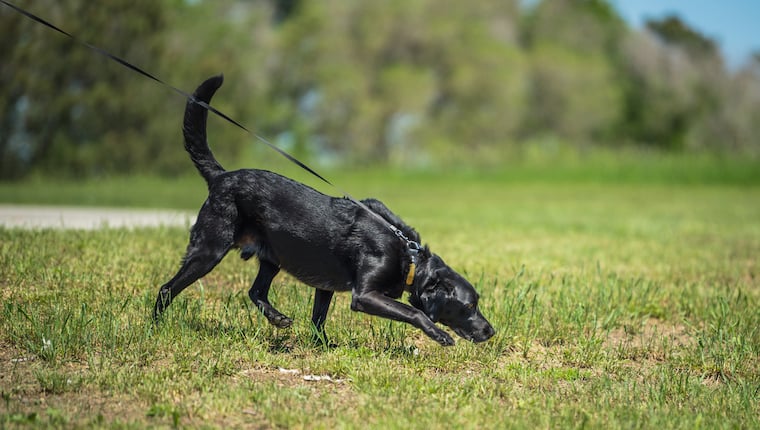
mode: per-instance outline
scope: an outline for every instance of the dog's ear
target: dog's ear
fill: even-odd
[[[433,291],[431,292],[423,292],[421,295],[421,299],[423,311],[429,317],[431,321],[436,322],[438,321],[439,315],[441,310],[440,307],[440,300],[438,296],[442,293]]]
[[[432,279],[428,279],[426,283],[418,289],[411,292],[409,298],[409,303],[414,307],[420,310],[432,320],[435,322],[439,311],[435,297],[436,293],[435,288],[437,284],[437,280]]]
[[[439,282],[437,278],[434,278],[431,282],[425,285],[420,293],[419,298],[421,305],[420,309],[435,323],[439,320],[440,314],[443,310],[443,306],[447,301],[452,292],[451,289],[446,286],[445,283]]]
[[[420,252],[421,255],[426,256],[424,273],[429,274],[418,288],[411,292],[409,299],[410,304],[424,313],[435,323],[443,310],[442,306],[447,301],[447,297],[451,295],[453,291],[445,282],[440,281],[445,275],[445,265],[440,258],[431,254],[426,245]]]

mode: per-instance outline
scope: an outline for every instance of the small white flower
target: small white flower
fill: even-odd
[[[46,339],[43,335],[42,342],[43,350],[48,350],[52,348],[52,342],[50,339]]]

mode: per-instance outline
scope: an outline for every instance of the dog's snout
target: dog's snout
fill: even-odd
[[[495,329],[489,324],[481,330],[481,332],[479,338],[481,341],[485,341],[489,339],[493,336],[495,335]]]
[[[454,330],[457,334],[466,339],[476,343],[484,342],[494,336],[496,332],[494,328],[487,321],[483,321],[483,324],[476,327],[471,327],[467,330],[463,330],[458,328],[454,328]]]

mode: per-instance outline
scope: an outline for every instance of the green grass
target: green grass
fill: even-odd
[[[283,274],[274,281],[272,303],[297,321],[288,331],[275,329],[250,305],[246,292],[257,266],[231,255],[212,273],[186,290],[170,308],[165,324],[154,330],[148,318],[158,287],[175,272],[187,242],[185,228],[90,231],[45,231],[0,230],[0,427],[25,426],[142,428],[147,427],[370,428],[758,428],[760,416],[760,188],[744,181],[684,180],[671,183],[636,174],[629,180],[605,178],[597,172],[575,180],[520,180],[509,173],[484,175],[373,173],[337,175],[337,181],[354,194],[379,196],[417,229],[432,249],[473,282],[482,295],[482,310],[499,332],[491,341],[477,346],[461,340],[452,348],[442,348],[409,326],[350,312],[348,295],[336,295],[326,328],[338,347],[327,351],[310,345],[311,290]],[[195,208],[204,199],[201,179],[192,178],[167,182],[154,179],[114,180],[93,184],[64,184],[35,201],[52,202],[69,191],[75,203]],[[336,381],[305,381],[303,375],[328,375]],[[46,189],[45,185],[20,184],[17,190]],[[7,186],[2,186],[0,200],[12,200]],[[298,374],[279,371],[297,368]]]
[[[567,148],[555,148],[555,152],[529,145],[508,164],[481,168],[470,167],[417,169],[347,168],[338,169],[318,168],[319,172],[342,189],[360,198],[367,196],[385,197],[390,193],[406,193],[407,189],[423,195],[430,189],[463,188],[479,188],[483,183],[499,188],[505,185],[517,187],[527,184],[560,185],[567,184],[666,185],[692,186],[696,185],[751,187],[760,186],[760,160],[752,158],[720,157],[705,155],[670,154],[632,149],[607,150],[596,148],[585,153]],[[33,177],[21,182],[0,182],[0,203],[145,207],[154,208],[197,209],[206,198],[206,188],[202,179],[194,171],[189,175],[171,179],[152,176],[108,177],[89,181],[55,180]],[[273,170],[314,187],[328,194],[339,195],[343,191],[328,186],[273,153],[256,151],[252,145],[240,161],[225,163],[230,169],[251,166]]]

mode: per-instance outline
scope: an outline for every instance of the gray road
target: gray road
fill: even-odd
[[[39,228],[86,229],[135,227],[172,226],[190,226],[195,220],[195,215],[189,212],[161,210],[145,210],[110,208],[71,207],[18,205],[0,204],[0,226],[12,228],[26,228],[30,229]]]

